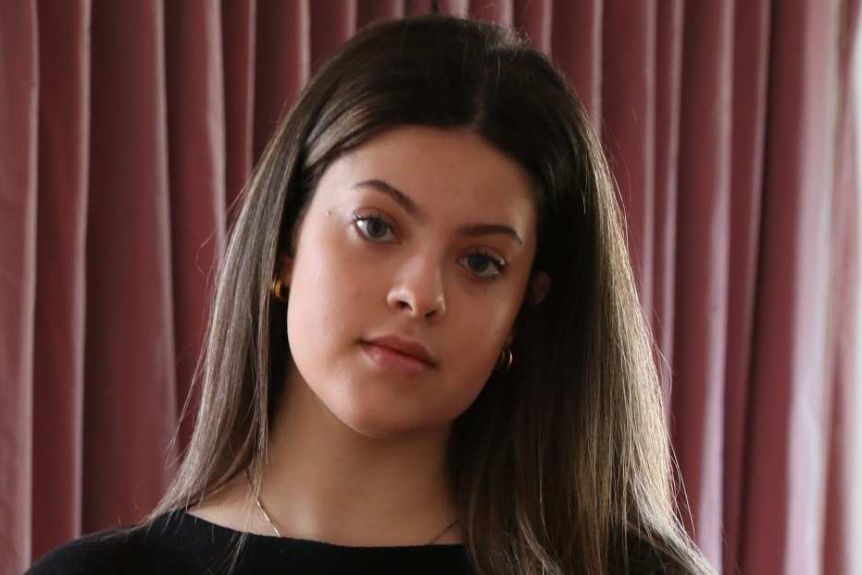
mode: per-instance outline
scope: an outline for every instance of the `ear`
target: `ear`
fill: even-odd
[[[534,276],[530,284],[528,296],[528,303],[529,307],[536,307],[544,300],[551,288],[551,280],[549,275],[543,271],[538,271]]]
[[[511,346],[516,334],[516,332],[513,328],[506,340],[504,346],[507,347]]]
[[[308,204],[301,209],[291,235],[289,249],[289,253],[282,253],[277,256],[277,275],[281,277],[283,285],[289,286],[292,279],[293,264],[297,250],[298,242],[300,233],[305,216],[308,210]]]
[[[277,258],[277,276],[281,278],[283,285],[288,286],[290,285],[292,279],[293,265],[294,260],[289,254],[280,254]]]
[[[526,300],[523,305],[530,308],[538,306],[550,290],[551,283],[550,276],[542,270],[535,273],[528,287],[528,292]],[[511,345],[517,333],[513,327],[505,342],[506,347]]]

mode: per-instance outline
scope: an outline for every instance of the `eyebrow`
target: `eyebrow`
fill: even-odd
[[[423,219],[427,217],[425,212],[416,202],[403,192],[385,181],[377,179],[370,179],[354,184],[352,188],[366,187],[388,195],[404,208],[407,213],[419,219]],[[461,235],[473,237],[487,235],[505,235],[515,240],[519,245],[523,245],[523,240],[512,227],[500,224],[481,223],[464,225],[455,230]]]

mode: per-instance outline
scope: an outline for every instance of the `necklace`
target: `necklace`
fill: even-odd
[[[283,537],[279,530],[264,507],[259,496],[255,494],[254,497],[256,505],[267,522],[278,537]],[[426,544],[424,545],[431,545],[451,529],[458,521],[456,520],[451,523],[440,533]],[[253,489],[248,469],[246,469],[245,473],[249,483],[249,487]]]

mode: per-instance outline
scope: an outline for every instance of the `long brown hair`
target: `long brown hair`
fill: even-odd
[[[597,137],[578,98],[549,60],[508,28],[445,16],[425,16],[386,22],[361,31],[315,75],[266,148],[243,197],[218,269],[207,336],[194,381],[203,386],[194,432],[175,479],[143,526],[162,514],[198,503],[249,467],[256,492],[267,450],[274,400],[282,386],[289,355],[283,324],[283,306],[269,292],[278,256],[289,252],[292,233],[323,172],[334,159],[394,125],[413,124],[474,131],[522,166],[530,176],[539,196],[538,245],[532,273],[543,270],[551,276],[551,291],[538,307],[523,306],[516,320],[512,369],[492,375],[474,404],[453,423],[448,465],[466,547],[478,574],[600,574],[662,570],[704,574],[712,570],[682,529],[675,503],[672,457],[664,421],[653,343],[638,300],[613,182]]]

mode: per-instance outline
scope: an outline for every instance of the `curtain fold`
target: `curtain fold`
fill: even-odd
[[[846,123],[840,130],[838,161],[836,169],[837,183],[836,205],[842,206],[842,210],[833,210],[833,235],[835,248],[832,257],[832,268],[844,270],[844,282],[832,284],[833,306],[829,317],[834,326],[829,351],[833,354],[830,367],[831,396],[828,400],[831,429],[828,439],[825,524],[822,536],[823,554],[823,572],[829,574],[848,573],[859,566],[862,553],[844,534],[854,532],[853,521],[860,522],[858,511],[854,515],[852,502],[845,495],[858,488],[858,473],[853,468],[852,446],[853,428],[853,406],[859,393],[853,358],[858,357],[860,342],[858,332],[859,326],[845,319],[846,310],[859,310],[859,293],[854,287],[859,285],[858,250],[860,243],[859,231],[848,214],[859,212],[859,177],[851,167],[857,160],[856,138]],[[845,101],[849,116],[855,114],[853,101]]]
[[[553,9],[552,36],[551,42],[552,50],[551,56],[555,63],[568,77],[573,88],[589,112],[593,122],[600,122],[601,106],[602,76],[601,72],[602,52],[602,28],[604,3],[600,0],[581,0],[574,2],[554,2]],[[596,127],[600,129],[600,123]]]
[[[254,123],[254,84],[255,74],[257,5],[256,0],[229,0],[221,4],[222,24],[223,81],[225,125],[225,200],[228,218],[252,168]]]
[[[834,281],[831,286],[832,302],[829,319],[833,325],[831,343],[827,351],[833,354],[830,366],[831,397],[829,402],[831,409],[826,494],[825,527],[823,533],[823,573],[834,575],[859,571],[862,564],[862,549],[854,544],[862,533],[862,496],[858,489],[860,480],[858,466],[862,464],[862,446],[857,435],[862,429],[858,409],[862,402],[858,378],[861,373],[859,323],[853,320],[853,315],[860,313],[860,267],[859,247],[862,243],[859,227],[860,201],[860,178],[856,168],[860,157],[856,130],[858,107],[852,91],[852,57],[859,24],[859,2],[843,3],[839,20],[845,23],[839,34],[839,76],[838,131],[836,161],[836,199],[832,214],[833,248],[832,269],[843,271],[842,281]]]
[[[87,235],[87,297],[84,386],[82,530],[90,531],[115,522],[136,520],[156,503],[169,481],[169,470],[165,467],[176,422],[176,365],[171,251],[172,241],[169,188],[163,10],[160,1],[118,3],[111,0],[96,0],[92,6],[91,42],[92,54],[90,160]]]
[[[753,322],[757,277],[766,118],[766,98],[769,44],[769,3],[765,0],[741,0],[734,3],[733,66],[733,118],[732,122],[730,254],[727,329],[725,370],[723,472],[723,524],[724,534],[723,563],[729,573],[739,568],[739,543],[743,506],[743,483],[746,472],[746,433]]]
[[[207,321],[206,295],[212,287],[210,271],[223,248],[225,223],[225,117],[221,17],[219,5],[211,2],[188,1],[165,3],[165,53],[172,56],[165,61],[168,129],[170,141],[168,152],[171,244],[171,261],[170,274],[173,279],[174,328],[176,359],[176,401],[181,407],[188,396]],[[181,445],[186,445],[193,429],[193,416],[182,421]],[[191,400],[195,406],[198,402],[195,394]]]
[[[514,23],[515,27],[525,33],[535,48],[547,54],[551,53],[553,4],[552,0],[541,0],[525,3],[520,3],[515,6]]]
[[[677,171],[679,152],[679,117],[682,65],[682,38],[683,8],[682,0],[660,0],[657,6],[655,59],[655,106],[654,181],[653,224],[654,236],[652,260],[653,275],[652,290],[652,313],[648,315],[657,345],[662,352],[656,359],[661,373],[665,413],[669,420],[671,402],[671,378],[670,367],[673,361],[674,291],[675,286],[677,194]]]
[[[747,433],[749,439],[745,481],[745,502],[740,563],[743,573],[776,572],[816,573],[822,568],[822,536],[824,505],[827,438],[826,397],[830,382],[826,368],[827,310],[830,277],[841,281],[842,270],[830,270],[830,219],[833,210],[847,207],[834,205],[834,160],[836,127],[838,8],[838,1],[811,3],[796,0],[773,4],[767,104],[771,121],[767,123],[757,285]]]
[[[0,517],[4,530],[0,538],[0,563],[11,562],[11,568],[22,567],[31,555],[34,523],[32,511],[34,426],[33,422],[34,332],[33,317],[35,312],[37,211],[39,66],[39,35],[35,0],[27,2],[0,3],[0,141],[0,261],[3,267],[0,273],[0,402]]]
[[[37,269],[36,297],[34,345],[33,404],[33,484],[32,488],[33,538],[33,556],[40,556],[58,541],[67,540],[81,532],[83,445],[84,342],[86,334],[86,250],[90,139],[90,3],[86,0],[47,4],[39,7],[39,72],[40,82],[39,109]]]
[[[282,113],[290,109],[310,75],[312,56],[310,21],[311,10],[308,1],[284,2],[277,0],[269,0],[258,3],[256,74],[254,90],[254,158],[259,157],[273,132]]]
[[[685,523],[712,564],[722,573],[841,574],[862,571],[862,524],[850,507],[862,478],[853,454],[859,450],[859,261],[860,181],[850,73],[859,20],[859,0],[661,0],[631,3],[620,0],[450,0],[438,2],[442,12],[501,23],[518,29],[565,72],[600,133],[616,178],[644,313],[653,330],[669,429],[679,463]],[[193,414],[199,399],[189,391],[205,329],[214,269],[243,188],[281,116],[294,104],[313,71],[362,27],[379,20],[431,12],[431,0],[224,0],[218,1],[0,0],[0,558],[0,573],[18,573],[48,550],[80,534],[141,518],[162,495],[192,430],[193,419],[179,420],[186,399]]]
[[[632,264],[639,282],[638,287],[647,317],[651,317],[652,271],[654,200],[656,22],[657,12],[652,4],[645,3],[633,3],[626,0],[607,0],[604,7],[603,18],[602,55],[603,59],[601,132],[604,145],[616,177],[621,197]]]
[[[673,437],[686,490],[679,498],[692,509],[688,525],[710,562],[720,570],[722,566],[721,512],[722,508],[722,467],[726,345],[729,283],[728,279],[730,228],[731,168],[733,4],[719,0],[686,4],[682,77],[683,96],[680,101],[680,148],[678,170],[678,193],[673,383],[672,389]]]

